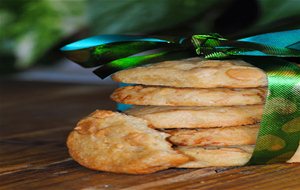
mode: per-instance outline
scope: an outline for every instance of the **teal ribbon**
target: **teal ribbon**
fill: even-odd
[[[254,152],[248,164],[260,164],[286,161],[296,152],[300,139],[300,70],[298,66],[281,58],[300,57],[300,29],[293,30],[262,34],[236,40],[228,40],[217,34],[201,35],[194,35],[188,38],[182,37],[178,38],[174,37],[151,37],[120,35],[101,35],[81,40],[64,46],[61,50],[65,53],[66,57],[84,67],[99,67],[93,72],[102,78],[104,78],[117,71],[149,63],[160,61],[192,57],[198,55],[203,56],[208,59],[217,59],[236,58],[243,59],[262,69],[267,73],[268,79],[268,89],[269,93],[267,99]]]

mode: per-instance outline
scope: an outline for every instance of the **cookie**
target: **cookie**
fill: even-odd
[[[145,174],[180,165],[188,161],[189,157],[179,153],[171,148],[171,144],[165,140],[168,136],[168,134],[157,131],[148,127],[145,120],[119,113],[105,110],[98,110],[93,113],[79,122],[74,130],[69,134],[67,141],[69,152],[73,159],[84,166],[91,169],[118,173],[141,174]]]
[[[200,128],[223,127],[234,126],[249,125],[257,123],[261,121],[263,110],[263,105],[253,105],[249,106],[243,106],[221,107],[187,107],[165,106],[137,106],[125,111],[127,114],[142,118],[148,121],[151,127],[158,128]]]
[[[190,88],[178,88],[146,86],[139,86],[128,86],[116,89],[111,96],[111,99],[117,102],[126,104],[141,105],[150,105],[173,106],[223,106],[246,105],[263,104],[265,101],[267,90],[266,88],[239,89],[217,88],[208,89]]]
[[[297,150],[293,156],[286,162],[288,163],[295,163],[300,162],[300,143],[299,141],[299,145]]]
[[[168,139],[172,144],[180,146],[223,146],[246,145],[253,145],[255,144],[259,128],[259,125],[252,125],[248,126],[239,126],[219,128],[199,129],[168,129],[162,131],[172,135]]]
[[[183,168],[193,168],[216,167],[221,167],[238,166],[242,166],[246,164],[250,159],[253,151],[254,150],[254,146],[238,146],[234,147],[205,147],[207,148],[199,147],[179,147],[176,149],[187,155],[194,159],[193,160],[193,161],[188,162],[176,167]]]
[[[112,75],[113,80],[119,82],[136,84],[165,86],[174,87],[208,88],[216,88],[220,87],[231,88],[245,88],[262,87],[267,86],[267,77],[264,71],[241,60],[204,60],[200,58],[191,58],[182,60],[159,62],[161,63],[151,64],[120,71]]]

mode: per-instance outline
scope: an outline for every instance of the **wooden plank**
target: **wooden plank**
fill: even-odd
[[[268,189],[268,188],[281,190],[284,189],[300,189],[300,183],[299,179],[300,171],[300,164],[274,164],[272,165],[254,166],[242,167],[235,169],[219,173],[215,175],[208,176],[202,177],[198,179],[193,179],[178,183],[174,183],[167,185],[159,186],[153,186],[153,189]],[[148,189],[146,188],[140,188],[137,186],[131,189]]]
[[[266,189],[300,189],[300,164],[281,164],[221,169],[210,168],[204,169],[171,169],[147,175],[127,175],[93,171],[80,166],[69,157],[65,143],[66,138],[69,132],[80,118],[99,108],[104,109],[114,109],[114,103],[109,100],[109,96],[115,86],[79,85],[39,83],[13,82],[1,83],[1,91],[0,118],[0,189],[82,189],[86,190],[103,189],[131,189],[135,190],[148,189]]]
[[[108,109],[114,108],[114,103],[109,100],[109,95],[113,89],[113,86],[82,85],[66,85],[47,83],[5,82],[1,81],[1,87],[2,91],[1,98],[4,104],[0,104],[0,112],[1,118],[0,126],[0,171],[2,175],[7,173],[39,167],[62,161],[66,159],[70,159],[65,145],[65,141],[68,134],[76,124],[79,119],[98,108],[99,106]]]
[[[36,169],[25,170],[1,176],[0,189],[17,189],[21,187],[24,189],[58,189],[56,190],[65,189],[119,189],[147,183],[156,183],[156,181],[176,182],[192,179],[203,176],[215,174],[215,170],[211,169],[192,170],[184,169],[171,169],[147,175],[133,175],[117,174],[102,172],[96,172],[80,167],[75,163],[71,161],[68,161],[63,163],[54,164],[47,167],[43,167]]]
[[[115,104],[109,98],[110,93],[114,90],[114,86],[78,85],[58,85],[52,84],[36,83],[29,85],[25,85],[28,83],[13,83],[1,84],[1,88],[4,93],[1,94],[1,101],[4,102],[0,104],[0,137],[9,138],[9,136],[22,133],[26,133],[38,130],[70,127],[71,130],[79,119],[87,115],[98,108],[105,109],[115,109]]]
[[[21,187],[24,189],[81,189],[89,190],[94,189],[129,189],[133,190],[158,189],[264,189],[268,188],[277,189],[299,189],[299,184],[300,166],[281,164],[262,166],[254,166],[238,168],[217,173],[212,168],[195,170],[187,169],[171,169],[147,175],[131,175],[117,174],[102,172],[96,172],[80,167],[75,163],[70,160],[65,162],[51,165],[47,167],[21,171],[3,176],[1,176],[0,189],[17,189]]]
[[[11,173],[17,172],[23,170],[38,168],[65,161],[70,159],[65,144],[60,144],[62,143],[56,144],[44,143],[32,144],[19,142],[18,144],[14,143],[13,144],[9,143],[5,143],[1,142],[0,149],[1,149],[0,154],[0,176],[2,176]]]

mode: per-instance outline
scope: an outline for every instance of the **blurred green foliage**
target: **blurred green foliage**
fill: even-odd
[[[83,0],[70,1],[48,0],[6,0],[1,2],[0,13],[0,26],[1,30],[0,37],[0,55],[2,60],[6,60],[1,62],[0,68],[2,72],[13,70],[21,70],[27,68],[33,64],[48,50],[61,40],[63,38],[77,30],[86,23],[84,16],[86,2]]]
[[[62,43],[71,36],[73,36],[72,40],[91,35],[107,33],[153,34],[166,35],[188,35],[196,33],[218,32],[227,36],[238,36],[282,29],[287,29],[300,27],[300,0],[228,0],[224,1],[220,0],[2,0],[0,6],[0,73],[9,72],[26,69],[35,64],[51,49]],[[77,36],[75,34],[85,28],[83,35]]]
[[[101,5],[98,0],[90,0],[88,6],[88,16],[90,23],[94,25],[93,30],[94,33],[116,33],[120,32],[125,33],[145,33],[154,32],[176,26],[188,21],[189,19],[193,18],[206,11],[217,3],[225,4],[226,1],[210,0],[138,0],[132,0],[118,1],[118,3],[111,3],[117,1],[102,1]],[[104,9],[98,9],[99,5],[106,8]]]

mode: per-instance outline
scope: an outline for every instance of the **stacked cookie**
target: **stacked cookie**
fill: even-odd
[[[146,120],[151,127],[155,129],[169,134],[168,139],[177,151],[189,157],[191,160],[175,167],[194,168],[216,166],[238,166],[247,163],[252,153],[256,139],[263,110],[263,105],[265,100],[267,81],[265,73],[261,70],[243,61],[237,60],[204,60],[200,58],[192,58],[184,60],[168,61],[129,69],[118,72],[112,77],[114,81],[138,85],[124,87],[117,89],[110,97],[115,101],[121,103],[135,105],[124,113]]]

